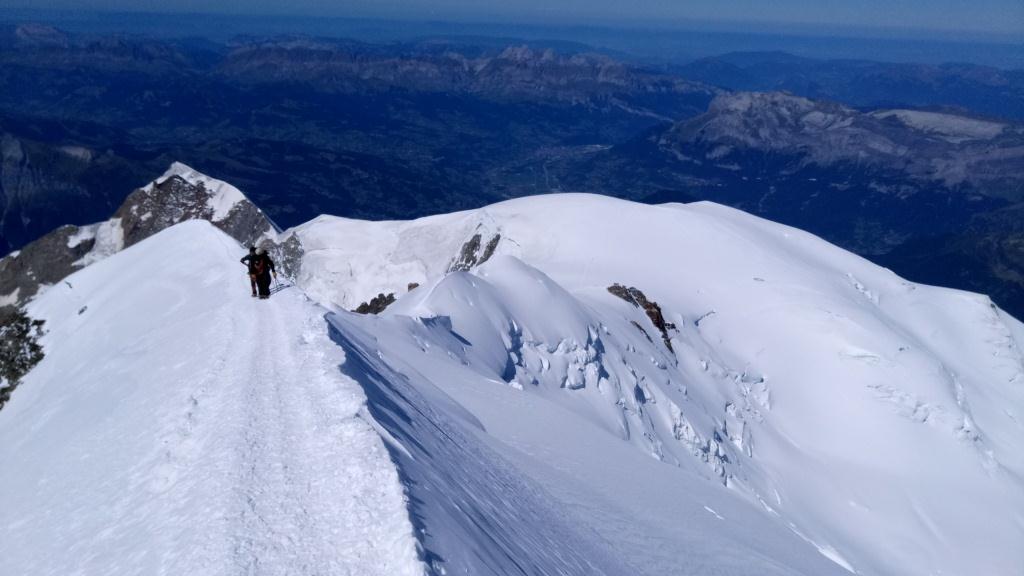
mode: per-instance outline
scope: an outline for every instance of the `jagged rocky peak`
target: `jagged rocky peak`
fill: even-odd
[[[38,293],[41,288],[54,284],[79,269],[109,256],[165,229],[188,220],[207,220],[243,244],[261,243],[274,235],[275,228],[267,217],[234,186],[205,175],[176,161],[162,176],[133,192],[109,220],[85,226],[63,226],[27,245],[23,249],[0,260],[0,306],[21,306]]]
[[[273,226],[258,207],[246,198],[242,192],[230,184],[207,176],[179,162],[175,162],[161,177],[132,193],[115,214],[115,218],[121,218],[125,234],[125,245],[129,246],[161,230],[185,220],[196,219],[208,220],[242,243],[251,244],[272,230]]]

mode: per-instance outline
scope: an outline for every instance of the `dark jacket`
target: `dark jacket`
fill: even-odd
[[[255,274],[256,272],[254,267],[255,261],[258,256],[254,253],[251,253],[241,258],[240,262],[247,265],[249,274]]]

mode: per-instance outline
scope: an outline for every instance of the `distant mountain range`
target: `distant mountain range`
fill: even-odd
[[[535,51],[528,48],[451,50],[435,43],[379,46],[352,42],[297,39],[254,40],[228,46],[191,42],[173,43],[125,37],[75,37],[39,26],[12,29],[0,42],[0,125],[11,139],[44,143],[59,151],[70,146],[79,151],[80,172],[93,173],[92,157],[122,157],[147,174],[118,186],[122,197],[179,158],[240,183],[285,226],[326,211],[374,218],[416,215],[479,204],[493,198],[488,170],[518,160],[538,147],[619,141],[662,121],[699,114],[718,91],[674,76],[631,68],[602,56]],[[0,248],[14,248],[60,224],[92,221],[96,215],[77,216],[74,210],[40,209],[44,186],[16,188],[26,166],[15,160],[4,177],[5,220]]]
[[[734,93],[718,97],[704,115],[659,127],[623,144],[550,159],[547,172],[562,188],[606,192],[627,187],[639,198],[664,195],[664,190],[679,190],[696,197],[710,199],[801,226],[865,254],[883,254],[910,238],[943,234],[958,230],[975,214],[1024,200],[1024,127],[948,114],[903,110],[878,110],[866,113],[834,103],[810,100],[782,93]]]
[[[961,63],[939,65],[906,63],[888,63],[859,60],[818,60],[777,52],[740,52],[698,60],[683,66],[673,67],[672,71],[684,77],[731,90],[756,91],[786,91],[810,98],[839,101],[855,107],[921,107],[952,108],[989,116],[1024,120],[1024,70],[1006,70],[993,67]]]
[[[460,40],[381,44],[296,37],[240,38],[230,43],[69,34],[47,26],[21,25],[0,29],[0,253],[14,250],[64,224],[82,225],[106,219],[130,193],[178,160],[244,188],[275,224],[286,228],[325,212],[367,219],[400,219],[470,208],[511,197],[556,191],[595,191],[653,203],[710,199],[806,229],[892,267],[910,278],[986,292],[1013,314],[1024,317],[1024,258],[1010,222],[1024,196],[1023,73],[972,65],[925,66],[849,61],[817,61],[776,53],[730,54],[667,70],[652,70],[566,44],[561,50]]]

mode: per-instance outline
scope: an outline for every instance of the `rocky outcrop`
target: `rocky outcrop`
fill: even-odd
[[[297,278],[301,270],[302,262],[305,251],[297,235],[292,233],[282,242],[276,243],[268,237],[256,242],[257,245],[266,249],[271,253],[274,260],[279,268],[286,277]]]
[[[0,260],[0,308],[8,306],[19,306],[35,295],[41,286],[53,285],[77,269],[75,263],[81,261],[95,246],[95,238],[84,239],[80,242],[73,241],[79,229],[74,226],[64,226],[28,245],[23,249]]]
[[[657,302],[649,300],[642,291],[634,287],[626,287],[617,283],[607,288],[610,293],[643,310],[648,317],[661,334],[665,345],[671,352],[673,348],[668,331],[676,329],[674,324],[665,321],[661,307]],[[634,322],[637,327],[650,339],[645,330]]]
[[[264,214],[238,190],[229,184],[208,177],[180,163],[174,163],[164,175],[148,185],[133,192],[115,213],[114,218],[121,218],[124,234],[124,246],[130,246],[160,231],[183,221],[195,219],[207,220],[243,244],[251,245],[274,228]]]
[[[381,293],[369,301],[362,303],[353,311],[360,314],[378,314],[384,311],[387,307],[395,302],[396,298],[394,293],[385,294]]]
[[[44,321],[30,318],[21,311],[9,313],[0,313],[0,410],[5,405],[14,389],[18,386],[22,377],[44,357],[43,349],[37,341],[43,332]]]
[[[382,312],[389,306],[395,302],[397,298],[394,292],[387,293],[389,294],[380,293],[375,297],[371,299],[367,302],[363,302],[352,311],[361,314],[378,314]],[[407,283],[407,291],[410,292],[419,287],[419,283],[413,282]]]
[[[461,247],[459,255],[452,261],[447,270],[448,272],[461,271],[468,271],[474,267],[484,263],[493,255],[501,239],[501,235],[497,233],[490,237],[484,246],[482,242],[483,237],[480,233],[476,233]]]
[[[0,306],[20,306],[37,294],[40,288],[57,283],[74,271],[119,251],[180,222],[195,219],[207,220],[243,244],[254,244],[273,233],[274,227],[264,214],[239,191],[228,184],[205,176],[180,163],[174,163],[162,177],[130,194],[110,220],[87,226],[63,226],[0,260]]]

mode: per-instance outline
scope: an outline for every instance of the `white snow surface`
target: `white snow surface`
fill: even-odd
[[[90,239],[95,239],[92,249],[73,264],[82,267],[88,266],[111,256],[124,248],[124,233],[121,218],[112,218],[104,222],[80,227],[76,234],[69,237],[67,244],[69,248],[73,248],[83,241]]]
[[[100,225],[98,224],[79,226],[75,233],[69,236],[66,244],[68,248],[73,248],[85,241],[95,239],[97,229]]]
[[[1024,430],[1024,326],[979,295],[912,283],[806,233],[711,203],[651,206],[579,193],[515,199],[478,210],[401,222],[364,222],[325,216],[291,230],[305,248],[297,285],[264,302],[249,299],[246,278],[236,270],[241,247],[205,222],[182,223],[78,273],[31,303],[29,313],[47,320],[46,359],[29,374],[0,415],[1,557],[14,573],[478,574],[753,575],[1020,575],[1024,559],[1024,455],[1018,446]],[[495,256],[468,272],[446,272],[472,235],[500,236]],[[644,311],[607,292],[613,282],[638,288],[665,313],[668,344]],[[379,317],[344,311],[379,293],[395,292],[400,299]],[[184,250],[191,258],[172,271],[161,263]]]
[[[429,388],[478,424],[467,426],[565,505],[578,510],[622,558],[633,558],[636,573],[707,573],[718,541],[745,551],[726,573],[740,573],[760,553],[790,570],[815,572],[793,543],[781,544],[772,521],[839,568],[862,574],[1019,574],[1024,558],[1024,454],[1018,444],[1024,429],[1024,368],[1020,346],[1024,327],[981,295],[914,284],[809,234],[710,203],[650,207],[598,196],[568,194],[518,199],[473,211],[403,222],[369,223],[323,217],[292,230],[308,249],[299,283],[327,305],[347,308],[378,293],[394,291],[402,297],[383,317],[362,321],[340,313],[333,321],[349,334],[361,322],[366,337],[347,343],[408,380],[418,392]],[[470,273],[444,274],[462,244],[479,230],[503,235],[495,258]],[[665,311],[673,351],[642,312],[606,291],[615,282],[639,288]],[[719,484],[759,513],[753,515],[706,486]],[[620,451],[625,445],[658,472],[645,473]],[[705,505],[732,522],[719,537],[706,537],[719,520]],[[696,536],[677,519],[695,515],[703,520]],[[623,507],[637,517],[609,519]],[[745,529],[772,543],[763,549]],[[408,281],[422,286],[403,296]],[[781,559],[781,549],[793,550],[795,558]]]
[[[238,189],[230,184],[203,174],[180,162],[174,162],[163,175],[153,182],[147,185],[147,189],[160,184],[172,177],[177,176],[194,186],[202,184],[209,195],[209,204],[213,211],[212,221],[216,222],[222,220],[228,216],[235,205],[245,199],[244,194]]]
[[[0,413],[0,510],[2,573],[42,575],[93,574],[281,574],[414,575],[423,572],[398,475],[366,409],[362,389],[339,371],[345,354],[330,341],[324,311],[295,290],[283,292],[268,303],[250,298],[247,278],[236,269],[240,245],[204,221],[191,221],[171,228],[69,277],[30,304],[29,314],[46,320],[46,357],[25,379],[15,398]]]

